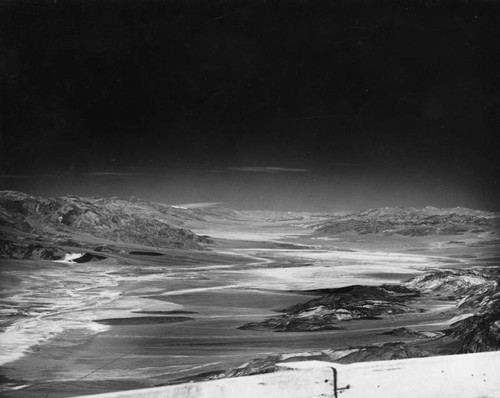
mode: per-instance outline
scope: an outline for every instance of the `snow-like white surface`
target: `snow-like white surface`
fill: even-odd
[[[238,252],[251,254],[255,257],[265,256],[269,259],[274,259],[278,265],[281,259],[295,260],[298,264],[302,261],[308,266],[260,267],[252,270],[246,271],[252,275],[254,280],[246,282],[246,286],[285,290],[303,290],[341,287],[355,284],[374,285],[385,283],[397,283],[398,281],[392,275],[409,275],[401,277],[401,281],[409,278],[413,275],[443,266],[437,257],[421,255],[380,251],[355,251],[351,252],[318,250],[290,250],[262,249],[257,251],[242,249]],[[370,274],[377,274],[377,276],[370,276]],[[387,279],[382,275],[388,275]]]
[[[482,353],[442,356],[385,361],[363,362],[344,365],[328,362],[312,361],[292,362],[277,364],[282,368],[310,370],[312,372],[322,367],[336,370],[336,386],[342,397],[349,398],[366,398],[368,391],[371,398],[392,398],[401,397],[424,398],[432,397],[447,398],[463,397],[476,398],[496,398],[500,396],[500,379],[497,374],[500,366],[500,352]],[[286,392],[281,396],[286,397]]]
[[[54,262],[63,263],[69,263],[67,264],[75,263],[74,259],[75,260],[83,256],[85,254],[83,253],[67,253],[63,259],[58,260],[54,260]]]

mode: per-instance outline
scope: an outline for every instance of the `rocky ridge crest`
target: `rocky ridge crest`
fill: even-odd
[[[116,198],[84,198],[76,196],[45,198],[12,191],[1,191],[0,196],[0,238],[2,242],[0,246],[0,256],[13,257],[20,253],[28,256],[36,250],[45,250],[39,257],[50,256],[50,251],[58,251],[58,245],[77,247],[84,245],[85,237],[109,241],[164,248],[200,249],[200,243],[208,242],[205,238],[197,235],[188,229],[180,227],[178,211],[174,210],[169,214],[166,206],[138,201],[128,201]],[[47,243],[53,244],[48,248]]]
[[[422,209],[412,208],[387,207],[376,209],[371,209],[336,217],[324,222],[314,225],[316,236],[328,236],[349,233],[364,235],[373,234],[392,235],[415,236],[440,235],[459,235],[470,232],[475,233],[492,232],[496,234],[500,226],[500,214],[495,212],[488,212],[458,207],[449,209],[442,209],[428,206]]]

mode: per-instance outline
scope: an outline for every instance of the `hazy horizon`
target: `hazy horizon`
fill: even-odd
[[[311,212],[352,211],[388,206],[409,207],[419,207],[432,206],[444,208],[463,207],[492,211],[500,210],[496,201],[477,185],[474,190],[473,181],[465,181],[445,175],[418,172],[390,174],[381,170],[350,173],[346,171],[319,173],[313,170],[301,172],[265,172],[231,170],[216,172],[198,172],[173,170],[169,172],[150,172],[122,173],[114,172],[49,174],[0,177],[1,189],[15,190],[41,196],[60,196],[69,195],[110,197],[117,196],[124,199],[132,197],[174,205],[190,203],[221,202],[227,207],[242,210],[307,211]]]

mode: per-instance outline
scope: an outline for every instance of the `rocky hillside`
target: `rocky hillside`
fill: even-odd
[[[342,322],[353,319],[379,319],[384,317],[418,311],[418,307],[408,305],[412,302],[417,303],[420,298],[444,299],[456,302],[456,309],[450,313],[450,317],[461,314],[463,319],[450,325],[447,329],[428,332],[420,332],[405,328],[400,328],[383,333],[394,338],[396,342],[367,347],[359,347],[348,352],[334,353],[335,359],[328,350],[322,351],[321,355],[327,355],[329,360],[344,363],[371,360],[390,359],[434,355],[441,352],[439,347],[450,346],[450,353],[462,353],[500,350],[500,270],[497,266],[480,270],[439,270],[413,278],[402,285],[384,285],[377,287],[356,285],[337,289],[326,289],[319,291],[308,291],[309,294],[321,294],[320,297],[287,308],[282,315],[266,319],[262,322],[243,325],[240,329],[261,330],[270,330],[280,332],[311,332],[342,329]],[[264,369],[272,369],[276,358],[268,357],[259,360],[251,366],[245,366],[245,371],[254,371],[254,364],[260,366],[265,363]],[[399,339],[411,341],[403,344]]]
[[[249,323],[244,325],[239,329],[268,330],[287,332],[334,330],[342,327],[338,322],[354,319],[379,319],[383,316],[390,314],[394,315],[416,311],[406,306],[405,302],[419,296],[418,291],[396,285],[383,285],[378,287],[357,285],[341,288],[306,291],[310,294],[320,294],[321,296],[304,303],[294,305],[284,310],[284,315],[270,318],[260,323]]]
[[[333,218],[325,222],[315,225],[316,236],[329,236],[338,234],[351,233],[363,235],[374,234],[415,236],[436,235],[458,235],[470,232],[475,233],[489,232],[498,233],[500,225],[500,213],[488,212],[463,208],[441,209],[433,207],[426,207],[422,209],[385,207],[387,208],[372,209]]]
[[[2,241],[0,248],[0,255],[6,256],[29,255],[38,250],[41,258],[57,251],[57,247],[47,247],[47,243],[77,247],[82,245],[86,238],[164,248],[200,248],[199,243],[206,242],[205,238],[198,236],[188,229],[178,227],[180,218],[175,209],[169,214],[166,206],[137,201],[128,201],[116,198],[84,198],[73,196],[50,198],[37,197],[18,192],[4,191],[0,193],[0,237]],[[39,243],[24,244],[33,240]]]
[[[493,267],[480,270],[442,270],[416,277],[404,284],[410,288],[417,289],[426,295],[445,296],[457,300],[457,308],[473,315],[453,324],[448,332],[450,336],[460,342],[459,353],[477,352],[495,350],[500,350],[500,267]]]
[[[385,285],[374,287],[356,285],[338,289],[329,289],[307,292],[322,296],[286,309],[282,316],[270,318],[260,323],[245,324],[241,329],[285,331],[317,331],[341,328],[342,321],[357,318],[371,319],[411,311],[407,305],[412,301],[432,297],[436,299],[443,298],[456,301],[456,308],[450,316],[462,313],[466,318],[452,324],[445,329],[423,332],[403,327],[387,331],[383,335],[392,337],[393,341],[365,346],[351,346],[340,349],[326,349],[315,352],[302,352],[277,354],[251,360],[236,368],[200,375],[200,380],[249,375],[278,371],[276,364],[280,362],[317,360],[347,364],[356,362],[400,359],[462,353],[468,353],[500,350],[500,267],[480,269],[456,270],[438,270],[411,279],[401,286]]]
[[[480,307],[484,309],[486,298],[490,298],[498,287],[497,275],[498,271],[496,268],[486,268],[481,270],[477,269],[451,270],[440,270],[417,276],[405,282],[404,286],[408,288],[417,290],[423,294],[445,297],[459,301],[458,306],[464,308],[475,308]]]

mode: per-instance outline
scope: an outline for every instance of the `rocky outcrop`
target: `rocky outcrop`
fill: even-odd
[[[406,328],[405,326],[400,328],[395,329],[382,333],[385,335],[404,338],[417,339],[425,339],[439,337],[444,334],[440,332],[422,332]]]
[[[438,299],[442,298],[457,303],[452,316],[459,314],[466,318],[454,323],[447,330],[428,331],[422,332],[403,327],[388,331],[382,334],[405,342],[398,341],[376,346],[364,347],[350,353],[339,361],[344,363],[373,360],[397,359],[430,355],[425,342],[436,341],[433,355],[442,353],[438,347],[445,346],[451,347],[447,353],[463,353],[500,350],[500,289],[499,284],[500,270],[497,266],[482,269],[444,270],[435,271],[415,277],[401,285],[384,285],[377,287],[355,285],[343,288],[308,291],[309,294],[321,294],[321,297],[289,307],[283,315],[270,318],[262,322],[243,325],[240,329],[267,330],[287,332],[333,330],[342,328],[341,321],[352,319],[378,319],[388,315],[396,315],[418,310],[413,306],[408,306],[410,300],[422,298]]]
[[[459,235],[469,232],[477,233],[486,232],[498,233],[500,225],[500,214],[463,208],[443,209],[428,207],[422,209],[410,208],[389,208],[372,209],[333,218],[325,222],[315,225],[315,236],[329,236],[341,234],[350,234],[367,235],[371,234],[417,236],[436,235]]]
[[[272,330],[282,332],[312,331],[333,330],[341,328],[337,322],[354,319],[379,319],[387,314],[395,315],[415,311],[406,305],[406,301],[419,296],[417,291],[402,286],[394,285],[370,286],[355,285],[342,288],[308,291],[309,294],[321,294],[321,297],[299,304],[290,307],[284,310],[285,314],[277,317],[270,318],[262,322],[245,324],[239,329],[266,330]]]
[[[9,258],[40,260],[56,261],[72,263],[83,263],[103,260],[108,258],[100,254],[89,252],[79,252],[77,253],[53,246],[40,244],[21,244],[11,241],[0,239],[0,257]]]
[[[499,283],[500,275],[500,270],[497,266],[482,271],[465,271],[465,280],[469,281],[468,277],[473,272],[476,278],[474,284],[466,289],[457,289],[462,295],[461,299],[458,303],[458,308],[471,311],[474,315],[452,324],[449,332],[451,336],[461,343],[458,353],[467,353],[500,350],[500,287]],[[480,278],[485,279],[482,283]]]
[[[424,274],[411,279],[404,283],[405,287],[417,290],[426,295],[429,295],[457,300],[457,307],[461,309],[471,310],[478,313],[494,312],[500,310],[500,267],[490,267],[481,269],[445,270],[439,270]]]
[[[57,247],[46,246],[39,244],[27,244],[25,245],[4,239],[0,239],[0,257],[25,259],[46,260],[62,260],[68,253],[68,252]]]
[[[206,241],[187,229],[173,226],[171,220],[172,218],[161,205],[152,205],[144,202],[123,200],[116,198],[82,198],[75,196],[71,196],[52,198],[44,198],[11,191],[2,191],[0,195],[0,231],[4,241],[12,242],[12,236],[23,236],[44,242],[48,240],[53,242],[67,236],[74,238],[75,234],[111,241],[157,247],[178,248],[200,248],[200,244]],[[16,245],[11,243],[4,243],[0,254],[7,256],[16,256]]]
[[[480,303],[475,303],[473,298],[486,297],[490,297],[497,288],[498,284],[494,270],[472,270],[441,270],[421,275],[411,279],[404,283],[405,287],[419,291],[424,294],[431,294],[435,296],[440,296],[447,297],[451,299],[464,299],[458,306],[465,306],[474,307]]]
[[[458,322],[453,325],[452,337],[456,338],[462,343],[458,352],[461,353],[469,353],[500,350],[500,310],[492,313],[488,312],[478,315],[473,316]]]

